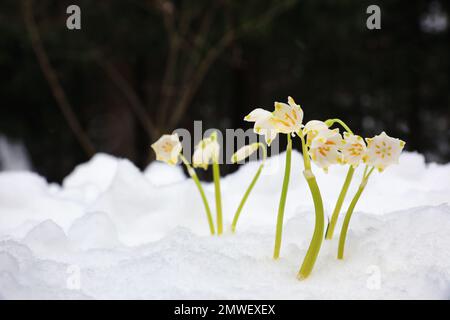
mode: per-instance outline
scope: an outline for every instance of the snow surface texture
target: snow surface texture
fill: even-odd
[[[226,233],[220,237],[210,237],[201,200],[192,181],[186,178],[180,167],[171,167],[162,163],[153,163],[142,173],[129,161],[98,153],[91,161],[77,167],[64,181],[62,185],[48,184],[45,179],[31,172],[0,172],[0,299],[103,299],[112,298],[163,299],[167,298],[186,299],[330,299],[450,298],[450,165],[425,164],[422,155],[404,152],[398,166],[392,166],[383,173],[372,176],[352,218],[343,262],[336,259],[339,222],[333,241],[325,241],[311,277],[301,282],[295,278],[313,233],[314,217],[312,200],[302,174],[301,154],[294,152],[291,182],[287,201],[281,257],[277,262],[272,260],[276,215],[284,169],[284,154],[270,158],[241,215],[236,234],[230,234],[229,227],[237,206],[259,163],[251,162],[222,180]],[[335,165],[327,175],[314,167],[323,196],[327,215],[332,211],[347,169]],[[361,176],[361,167],[354,179],[344,210],[355,191]],[[214,189],[212,184],[205,184],[206,193],[214,210]]]

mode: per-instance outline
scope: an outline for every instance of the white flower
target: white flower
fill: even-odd
[[[384,132],[372,138],[366,138],[367,144],[367,153],[364,161],[367,165],[372,166],[376,168],[381,172],[388,166],[391,164],[397,163],[400,155],[404,147],[405,142],[399,139],[390,137]]]
[[[178,161],[178,158],[182,148],[178,135],[176,133],[172,135],[164,135],[159,138],[156,142],[151,145],[152,148],[156,154],[156,159],[167,163],[171,165],[175,165]]]
[[[309,149],[309,153],[312,159],[319,167],[323,168],[326,173],[329,166],[333,164],[342,163],[342,156],[339,149],[342,144],[342,138],[340,134],[338,129],[327,129],[325,130],[321,130],[312,141]]]
[[[278,132],[275,128],[272,120],[273,116],[271,112],[260,108],[256,108],[249,114],[243,120],[250,122],[255,122],[254,127],[254,132],[265,136],[266,143],[270,146],[271,142],[276,138]]]
[[[275,109],[272,120],[276,129],[280,132],[286,134],[298,133],[302,127],[303,115],[303,111],[299,105],[295,103],[294,99],[292,97],[288,97],[288,104],[285,103],[275,102]]]
[[[356,168],[363,160],[366,154],[366,145],[362,137],[345,132],[344,135],[344,143],[341,149],[342,154],[343,158],[343,163],[351,165]]]
[[[245,159],[251,155],[258,150],[260,144],[258,143],[252,143],[252,144],[241,147],[237,152],[233,154],[231,158],[231,162],[234,163],[241,161]]]
[[[303,130],[303,134],[308,137],[307,138],[307,142],[306,140],[307,145],[310,145],[315,136],[319,133],[319,131],[328,129],[328,127],[326,123],[322,121],[316,120],[312,120],[308,122],[304,126]]]
[[[195,149],[192,160],[194,168],[200,167],[206,170],[209,164],[213,161],[218,161],[219,154],[220,150],[220,147],[217,141],[217,135],[214,131],[209,137],[202,140],[198,143]]]

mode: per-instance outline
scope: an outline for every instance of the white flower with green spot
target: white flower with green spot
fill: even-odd
[[[179,156],[182,150],[182,146],[180,142],[177,134],[176,133],[172,135],[164,135],[159,138],[156,142],[151,145],[152,148],[156,154],[156,159],[167,163],[171,165],[175,165],[178,162]]]
[[[398,163],[399,157],[405,145],[405,142],[399,139],[388,136],[384,131],[380,134],[372,138],[366,138],[367,144],[367,152],[364,161],[367,165],[372,166],[379,170],[380,172],[384,170],[389,165]]]
[[[342,155],[340,151],[340,147],[342,146],[342,138],[340,134],[338,129],[328,129],[319,131],[319,132],[312,141],[309,149],[309,153],[313,162],[321,168],[327,173],[329,166],[335,164],[342,163]]]
[[[274,126],[280,133],[289,134],[295,134],[299,132],[302,128],[303,115],[303,111],[300,106],[295,102],[293,98],[289,96],[287,105],[286,103],[275,102],[275,110],[272,114],[273,116],[272,121]]]
[[[312,141],[317,135],[320,131],[325,130],[329,128],[325,122],[318,120],[312,120],[308,122],[304,126],[303,130],[303,134],[308,137],[306,142],[308,146],[310,145]]]
[[[341,150],[343,158],[343,163],[348,164],[356,168],[363,160],[366,155],[367,148],[363,138],[357,135],[351,134],[347,132],[344,132],[344,142]]]
[[[254,122],[254,132],[261,135],[265,136],[266,143],[270,146],[271,142],[275,139],[278,133],[272,121],[273,116],[271,112],[260,108],[256,108],[249,114],[243,120],[250,122]]]

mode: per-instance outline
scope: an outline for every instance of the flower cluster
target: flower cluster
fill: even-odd
[[[398,158],[405,144],[404,142],[398,139],[390,137],[384,132],[379,135],[372,138],[367,138],[365,143],[364,138],[349,132],[344,132],[343,136],[339,133],[339,129],[330,129],[325,122],[317,120],[308,121],[303,127],[302,123],[304,114],[302,108],[296,103],[292,97],[288,97],[288,103],[274,102],[275,110],[271,112],[257,107],[244,118],[245,121],[254,122],[254,131],[258,134],[264,135],[268,146],[275,139],[278,133],[291,134],[298,134],[301,130],[303,135],[307,137],[306,144],[309,149],[309,155],[314,163],[321,168],[327,171],[329,166],[333,164],[349,164],[355,167],[362,163],[375,167],[380,171],[384,170],[388,165],[398,162]]]
[[[309,122],[305,125],[304,132],[308,138],[309,154],[313,162],[318,166],[327,171],[329,166],[333,164],[349,164],[355,168],[362,163],[376,168],[381,172],[388,166],[395,163],[398,163],[398,159],[405,144],[402,140],[390,137],[384,132],[372,138],[366,138],[365,140],[360,136],[345,131],[342,138],[338,128],[330,130],[324,122],[314,120]]]
[[[288,103],[274,102],[275,110],[271,112],[260,108],[255,109],[243,119],[254,123],[254,131],[265,136],[266,141],[269,145],[278,134],[286,134],[288,141],[286,155],[285,177],[283,183],[278,213],[275,242],[274,255],[275,260],[279,257],[281,244],[284,210],[289,182],[291,155],[291,137],[297,136],[301,139],[304,164],[304,174],[313,197],[316,219],[313,237],[298,275],[300,279],[307,278],[313,267],[321,246],[324,230],[324,213],[322,197],[310,164],[311,161],[326,172],[331,165],[349,165],[349,171],[335,208],[332,219],[327,228],[327,239],[331,239],[336,222],[355,169],[361,164],[366,165],[361,186],[346,214],[346,223],[342,228],[338,256],[342,259],[343,247],[350,217],[362,191],[367,183],[369,177],[374,169],[382,171],[391,164],[397,163],[405,143],[398,139],[390,137],[384,132],[372,138],[364,139],[360,136],[354,134],[344,122],[338,119],[331,119],[326,121],[312,120],[303,125],[303,109],[289,96]],[[338,128],[331,128],[334,123],[340,123],[345,130],[342,135]]]
[[[243,119],[254,124],[254,132],[264,137],[268,147],[278,135],[285,134],[287,141],[285,168],[277,219],[274,252],[273,256],[276,260],[280,255],[284,213],[290,179],[292,144],[293,138],[298,137],[301,143],[304,166],[303,175],[307,182],[314,203],[315,213],[315,223],[314,232],[308,249],[298,274],[299,279],[306,279],[312,271],[320,250],[325,231],[325,219],[323,202],[319,187],[312,169],[311,163],[327,172],[331,165],[348,165],[348,172],[338,198],[331,218],[326,229],[325,239],[331,239],[354,172],[361,165],[365,165],[361,183],[347,210],[339,238],[338,258],[342,260],[346,236],[351,216],[372,172],[376,169],[381,172],[391,165],[397,163],[405,144],[402,140],[390,137],[384,132],[371,138],[363,139],[360,135],[355,135],[341,119],[331,119],[324,121],[312,120],[303,125],[304,112],[300,105],[296,103],[292,97],[288,97],[287,103],[275,102],[273,111],[256,108]],[[205,170],[212,164],[215,190],[217,233],[222,234],[222,207],[220,185],[220,174],[218,162],[220,149],[215,132],[197,144],[192,159],[193,168],[181,153],[182,147],[177,135],[164,135],[152,145],[158,159],[174,166],[180,159],[185,164],[201,195],[206,211],[211,233],[215,233],[214,225],[208,202],[194,168],[201,168]],[[231,158],[232,163],[240,162],[261,148],[264,159],[247,189],[235,213],[231,228],[234,233],[241,212],[246,201],[261,173],[267,153],[265,144],[258,142],[240,148]],[[335,123],[342,125],[344,132],[340,132],[339,128],[332,128]]]

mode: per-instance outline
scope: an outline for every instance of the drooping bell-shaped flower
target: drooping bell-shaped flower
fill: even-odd
[[[303,129],[303,134],[307,137],[307,141],[306,142],[308,146],[310,145],[312,141],[317,135],[320,131],[328,129],[328,127],[326,123],[322,121],[318,120],[311,120],[306,123]]]
[[[278,132],[275,127],[273,121],[273,117],[272,113],[268,111],[261,108],[256,108],[245,117],[244,120],[250,122],[254,122],[254,132],[261,135],[265,136],[266,143],[270,146],[271,142],[276,138]]]
[[[343,159],[343,163],[351,165],[355,168],[362,162],[366,154],[366,149],[367,151],[366,145],[363,138],[357,135],[351,134],[347,132],[344,132],[344,142],[341,148]]]
[[[171,165],[175,165],[178,161],[179,156],[182,150],[182,146],[179,140],[177,133],[170,135],[164,135],[159,138],[156,142],[151,145],[152,148],[156,154],[156,159],[167,163]]]
[[[192,160],[193,165],[195,168],[200,167],[206,170],[209,164],[213,161],[218,161],[220,151],[220,147],[217,141],[217,135],[214,131],[209,137],[202,140],[198,143],[195,149]]]
[[[272,120],[276,129],[281,133],[288,134],[295,134],[299,132],[302,127],[303,115],[303,111],[300,106],[301,105],[296,104],[293,98],[289,96],[288,99],[288,104],[279,102],[275,102],[275,109]]]
[[[364,161],[367,165],[372,166],[376,168],[381,172],[389,165],[398,163],[399,157],[404,147],[405,142],[397,138],[389,137],[384,131],[380,134],[372,138],[366,138],[367,144],[367,152]]]
[[[340,152],[340,148],[342,144],[342,138],[340,134],[338,129],[326,129],[318,132],[318,133],[312,141],[309,149],[309,153],[314,163],[323,169],[327,172],[329,166],[335,164],[342,163],[342,155]]]

